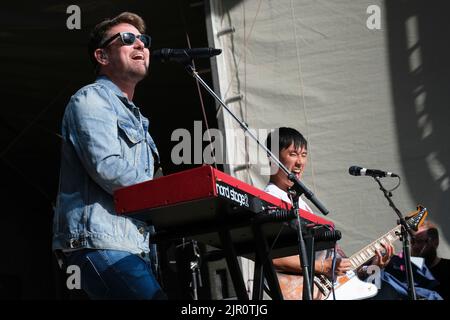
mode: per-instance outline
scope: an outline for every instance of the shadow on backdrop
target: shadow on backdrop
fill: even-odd
[[[414,200],[427,207],[429,212],[429,218],[441,227],[441,240],[450,241],[450,147],[448,140],[450,133],[450,43],[448,39],[450,34],[449,5],[446,1],[436,1],[431,4],[418,0],[389,1],[385,1],[391,79],[395,118],[397,129],[398,145],[406,179],[403,180]]]

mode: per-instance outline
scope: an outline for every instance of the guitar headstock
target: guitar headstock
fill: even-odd
[[[423,223],[428,214],[428,212],[426,208],[418,204],[417,209],[417,210],[412,212],[405,217],[406,222],[410,228],[414,231],[417,231],[418,229]]]

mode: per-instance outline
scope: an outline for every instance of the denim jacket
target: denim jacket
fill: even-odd
[[[66,108],[62,124],[62,146],[60,179],[54,221],[53,249],[75,249],[88,248],[121,250],[145,256],[149,254],[149,233],[154,229],[141,221],[116,214],[114,207],[113,193],[115,189],[152,179],[154,167],[154,156],[159,157],[154,141],[148,132],[149,121],[141,115],[138,108],[124,96],[120,89],[105,76],[99,76],[95,82],[82,88],[72,96]]]

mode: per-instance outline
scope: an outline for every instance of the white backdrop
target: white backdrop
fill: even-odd
[[[332,212],[325,218],[332,220],[344,235],[340,243],[348,256],[396,226],[396,216],[372,178],[349,176],[348,169],[351,165],[388,170],[400,174],[403,183],[394,193],[393,201],[404,214],[414,211],[418,202],[429,209],[429,220],[439,223],[441,230],[440,254],[449,257],[449,176],[448,169],[450,153],[445,137],[433,135],[433,119],[427,118],[426,92],[418,90],[407,107],[409,124],[402,117],[402,111],[397,109],[393,88],[403,85],[392,81],[395,68],[390,57],[395,57],[391,43],[393,31],[389,27],[398,28],[404,36],[406,57],[404,63],[408,75],[421,70],[421,52],[418,19],[412,14],[393,25],[387,20],[389,13],[384,1],[324,0],[248,0],[244,1],[210,0],[209,38],[211,46],[223,49],[223,53],[217,57],[213,70],[216,78],[215,89],[228,103],[231,109],[253,129],[269,129],[282,126],[294,127],[304,134],[309,143],[309,162],[303,181]],[[255,146],[241,138],[227,137],[226,143],[227,171],[233,175],[262,189],[269,177],[262,174],[258,165],[249,164],[249,155],[256,154]],[[372,15],[365,10],[371,5],[377,5],[380,10],[380,29],[369,29],[366,22]],[[219,110],[218,119],[222,130],[238,127],[228,115]],[[443,116],[448,120],[436,119],[448,132],[449,112],[444,110]],[[387,187],[393,187],[396,180],[385,178]],[[421,177],[424,173],[428,178],[425,182]]]

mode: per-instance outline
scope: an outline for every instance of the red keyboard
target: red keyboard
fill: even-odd
[[[170,238],[190,237],[214,246],[220,246],[220,242],[216,234],[217,229],[225,225],[230,227],[233,242],[244,245],[252,240],[252,233],[249,227],[252,219],[271,210],[278,209],[290,210],[291,205],[263,191],[209,166],[200,167],[173,174],[116,190],[114,194],[116,213],[126,215],[153,224],[161,238],[165,235]],[[282,239],[284,234],[290,233],[292,238],[292,232],[287,232],[290,228],[280,222],[264,225],[264,232],[271,238]],[[330,221],[306,211],[300,209],[300,216],[304,225],[321,225],[333,228],[334,224]]]

